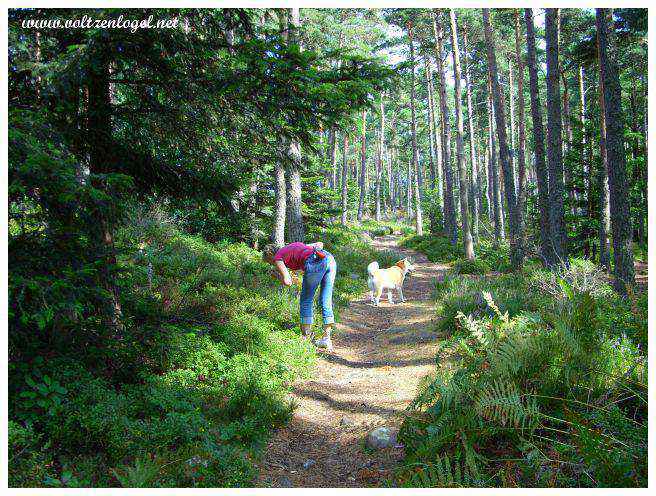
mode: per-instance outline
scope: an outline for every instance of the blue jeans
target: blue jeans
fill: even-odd
[[[316,290],[320,285],[320,301],[322,309],[323,325],[334,323],[333,304],[332,300],[333,290],[337,267],[335,259],[328,251],[321,250],[326,256],[322,259],[315,253],[308,257],[305,263],[304,273],[300,298],[300,315],[302,324],[313,324],[313,300]]]

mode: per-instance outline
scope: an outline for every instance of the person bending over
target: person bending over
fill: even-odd
[[[300,313],[301,331],[304,336],[312,341],[313,301],[316,290],[320,286],[320,299],[324,329],[324,336],[314,342],[316,346],[332,351],[331,333],[335,322],[334,318],[332,297],[337,265],[333,255],[323,249],[323,242],[307,244],[300,242],[295,242],[279,248],[271,243],[263,248],[263,259],[275,267],[274,275],[284,286],[291,286],[293,282],[290,270],[300,270],[304,272],[300,297]]]

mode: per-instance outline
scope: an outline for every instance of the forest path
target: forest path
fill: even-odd
[[[368,432],[379,426],[399,428],[405,408],[415,396],[420,380],[435,370],[435,358],[440,336],[432,330],[431,321],[436,318],[432,296],[435,278],[443,277],[447,266],[429,262],[423,254],[398,247],[398,236],[389,235],[375,238],[372,243],[376,249],[399,252],[399,258],[411,256],[418,269],[404,282],[405,303],[398,303],[396,291],[393,306],[381,298],[380,308],[371,305],[369,294],[352,302],[341,314],[333,340],[334,353],[321,352],[313,378],[294,384],[292,396],[297,405],[293,418],[288,425],[275,433],[260,464],[259,487],[369,487],[379,485],[390,473],[404,454],[401,446],[375,451],[365,448],[364,440]]]

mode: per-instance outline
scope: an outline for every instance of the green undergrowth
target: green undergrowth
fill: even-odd
[[[482,275],[488,273],[491,269],[489,264],[485,260],[475,259],[471,260],[465,259],[460,259],[455,261],[452,267],[455,273],[459,274]]]
[[[109,333],[105,324],[91,317],[60,321],[57,315],[22,341],[12,341],[9,369],[9,485],[18,486],[226,487],[251,485],[256,473],[256,461],[272,430],[287,423],[294,408],[286,396],[294,379],[310,376],[316,356],[313,347],[300,337],[298,329],[298,285],[286,289],[270,277],[271,267],[262,261],[261,253],[240,242],[211,243],[182,232],[172,223],[145,217],[122,229],[116,236],[123,326]],[[366,288],[366,265],[373,259],[389,264],[392,255],[376,253],[357,232],[337,227],[312,230],[307,237],[324,241],[339,263],[334,297],[338,309]]]
[[[640,262],[647,263],[648,259],[648,248],[646,243],[633,242],[634,259]]]
[[[491,271],[498,272],[507,272],[511,270],[509,255],[509,248],[505,243],[498,246],[486,239],[482,239],[474,245],[476,260],[472,262],[464,259],[464,251],[461,240],[454,246],[445,235],[428,233],[421,236],[415,235],[410,235],[401,240],[400,246],[410,248],[424,253],[431,262],[451,264],[462,274],[483,274]]]
[[[647,483],[647,297],[637,293],[623,299],[612,291],[605,276],[589,261],[572,259],[570,267],[549,271],[530,265],[520,272],[491,276],[464,276],[453,272],[436,284],[435,295],[440,329],[449,337],[443,342],[437,356],[438,369],[432,378],[427,379],[410,407],[399,436],[407,455],[392,481],[395,485],[418,487],[506,486],[511,487],[645,487]]]
[[[407,236],[414,232],[414,229],[403,223],[392,221],[377,221],[370,219],[362,221],[359,225],[352,226],[358,231],[366,233],[373,237],[393,234],[398,233],[403,236]]]

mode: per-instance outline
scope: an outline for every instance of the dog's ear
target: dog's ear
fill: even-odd
[[[401,259],[403,260],[399,260],[395,265],[399,267],[400,269],[404,269],[405,267],[405,259]]]

